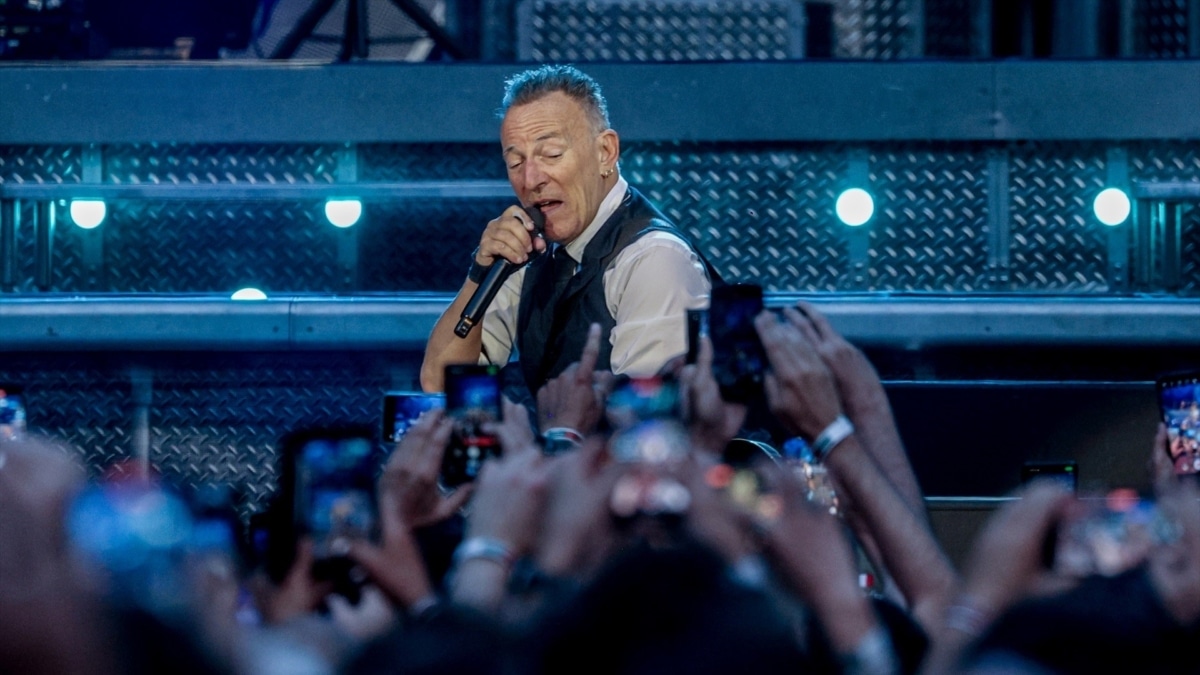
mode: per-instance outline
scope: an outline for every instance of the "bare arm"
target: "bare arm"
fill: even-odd
[[[463,310],[479,285],[467,279],[454,300],[438,320],[427,342],[420,378],[422,388],[427,392],[442,391],[444,368],[447,364],[477,362],[482,351],[483,326],[476,326],[465,339],[457,337],[454,331]],[[511,206],[500,216],[490,222],[484,231],[475,254],[475,263],[489,267],[502,258],[516,265],[524,264],[536,252],[545,251],[546,243],[541,239],[533,236],[534,227],[528,215],[520,206]]]
[[[458,363],[474,363],[478,361],[482,347],[482,326],[476,326],[465,339],[457,337],[454,333],[454,329],[466,305],[479,285],[468,279],[451,303],[437,321],[427,343],[420,376],[422,389],[427,392],[437,392],[443,390],[444,369],[446,365]]]
[[[928,629],[935,625],[956,581],[954,572],[922,518],[910,508],[854,434],[831,451],[824,461],[862,516],[879,547],[881,556],[909,603],[912,614]],[[787,429],[808,439],[814,438],[843,412],[835,378],[825,365],[811,339],[791,321],[780,322],[764,311],[755,321],[772,368],[763,381],[770,407]]]
[[[861,351],[842,337],[812,304],[802,301],[798,306],[799,312],[787,310],[787,319],[804,333],[816,347],[818,353],[834,375],[846,414],[856,426],[861,443],[903,498],[908,507],[925,520],[925,511],[923,497],[901,440],[888,399],[879,377],[872,365]]]

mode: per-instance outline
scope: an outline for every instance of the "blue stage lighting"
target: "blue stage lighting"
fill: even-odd
[[[106,217],[106,204],[103,200],[91,199],[74,199],[70,201],[69,210],[72,221],[78,226],[84,229],[92,229],[100,225]]]
[[[325,214],[330,223],[339,228],[347,228],[356,224],[361,217],[363,208],[360,199],[329,199],[325,205]]]
[[[242,300],[246,301],[253,300],[266,300],[267,296],[264,292],[256,288],[249,287],[240,289],[231,295],[231,300]]]
[[[1131,210],[1131,199],[1122,189],[1110,187],[1101,191],[1096,197],[1093,204],[1094,215],[1102,224],[1109,226],[1116,226],[1122,223],[1129,217]]]
[[[851,188],[844,191],[838,196],[835,207],[836,214],[845,225],[854,227],[861,226],[872,218],[875,208],[873,197],[866,190],[859,188]]]

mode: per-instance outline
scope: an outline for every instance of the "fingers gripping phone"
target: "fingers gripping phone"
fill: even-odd
[[[439,479],[444,487],[452,488],[475,480],[487,459],[501,455],[499,438],[483,430],[484,425],[490,422],[498,422],[502,420],[501,393],[498,365],[463,365],[446,365],[445,374],[445,403],[447,415],[453,420],[454,426],[449,445],[444,454]]]
[[[708,316],[708,329],[713,347],[713,374],[718,383],[723,399],[733,402],[748,402],[757,397],[761,391],[767,359],[754,322],[755,317],[763,311],[763,292],[761,286],[748,284],[735,284],[713,288]]]
[[[1168,433],[1167,451],[1173,464],[1176,475],[1200,474],[1200,371],[1163,376],[1156,381],[1160,411]]]

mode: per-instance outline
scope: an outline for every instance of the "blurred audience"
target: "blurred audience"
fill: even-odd
[[[761,412],[722,399],[710,340],[702,337],[693,363],[673,363],[656,379],[631,380],[596,371],[600,332],[594,327],[577,362],[539,391],[537,428],[524,407],[505,401],[502,420],[485,426],[503,449],[470,484],[446,491],[438,480],[455,422],[441,410],[425,412],[384,461],[360,535],[300,522],[297,487],[285,484],[245,533],[230,499],[179,492],[129,466],[90,484],[68,450],[25,438],[0,443],[0,672],[29,673],[686,673],[1200,673],[1200,659],[1191,654],[1200,617],[1200,491],[1175,479],[1163,429],[1153,444],[1156,499],[1112,498],[1100,508],[1049,484],[1033,484],[995,514],[980,536],[960,577],[932,535],[918,486],[878,376],[868,360],[809,303],[754,319],[766,359]],[[732,442],[760,412],[784,435],[770,443]],[[435,528],[462,533],[446,566],[428,543]],[[284,482],[297,480],[295,467],[280,472]]]

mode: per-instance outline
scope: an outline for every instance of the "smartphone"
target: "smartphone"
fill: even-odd
[[[1037,479],[1048,479],[1053,480],[1071,492],[1076,493],[1078,484],[1077,472],[1077,463],[1073,461],[1057,462],[1030,461],[1024,463],[1021,470],[1021,484],[1025,485]]]
[[[483,430],[484,424],[501,421],[502,417],[499,365],[446,365],[445,372],[445,403],[447,414],[454,422],[450,443],[444,454],[439,479],[443,487],[453,488],[475,480],[487,459],[500,456],[501,450],[498,437]]]
[[[1160,511],[1152,500],[1139,498],[1134,490],[1118,489],[1111,492],[1102,499],[1080,499],[1078,512],[1058,527],[1053,568],[1061,573],[1081,577],[1095,574],[1113,576],[1134,568],[1143,562],[1153,548],[1166,542],[1177,536],[1178,528]]]
[[[1183,475],[1200,473],[1200,371],[1163,376],[1156,381],[1160,411],[1168,433],[1168,446],[1167,450],[1177,475]]]
[[[302,531],[312,536],[314,543],[314,554],[317,559],[335,557],[345,554],[345,540],[370,538],[376,525],[374,478],[377,463],[372,438],[331,435],[313,435],[302,443],[295,459],[295,515]]]
[[[680,409],[680,393],[678,383],[672,376],[654,376],[638,378],[621,378],[606,401],[606,417],[613,429],[625,429],[647,420],[678,417]]]
[[[763,311],[763,292],[761,286],[748,284],[735,284],[713,288],[708,316],[708,328],[713,347],[713,373],[724,399],[731,402],[749,402],[760,396],[767,359],[754,323],[755,317]]]
[[[445,408],[445,395],[440,393],[410,392],[387,392],[383,398],[383,406],[381,438],[386,444],[399,442],[425,411]]]
[[[284,474],[293,480],[289,491],[292,501],[292,515],[296,532],[309,535],[313,542],[314,561],[312,573],[314,579],[333,582],[333,590],[356,603],[367,576],[346,556],[350,541],[372,539],[378,523],[375,498],[375,475],[379,460],[374,441],[367,429],[331,430],[308,431],[292,437],[292,443],[286,448],[284,460],[291,468]]]
[[[23,437],[26,431],[26,419],[22,393],[20,388],[12,385],[0,385],[0,440],[14,440]]]

